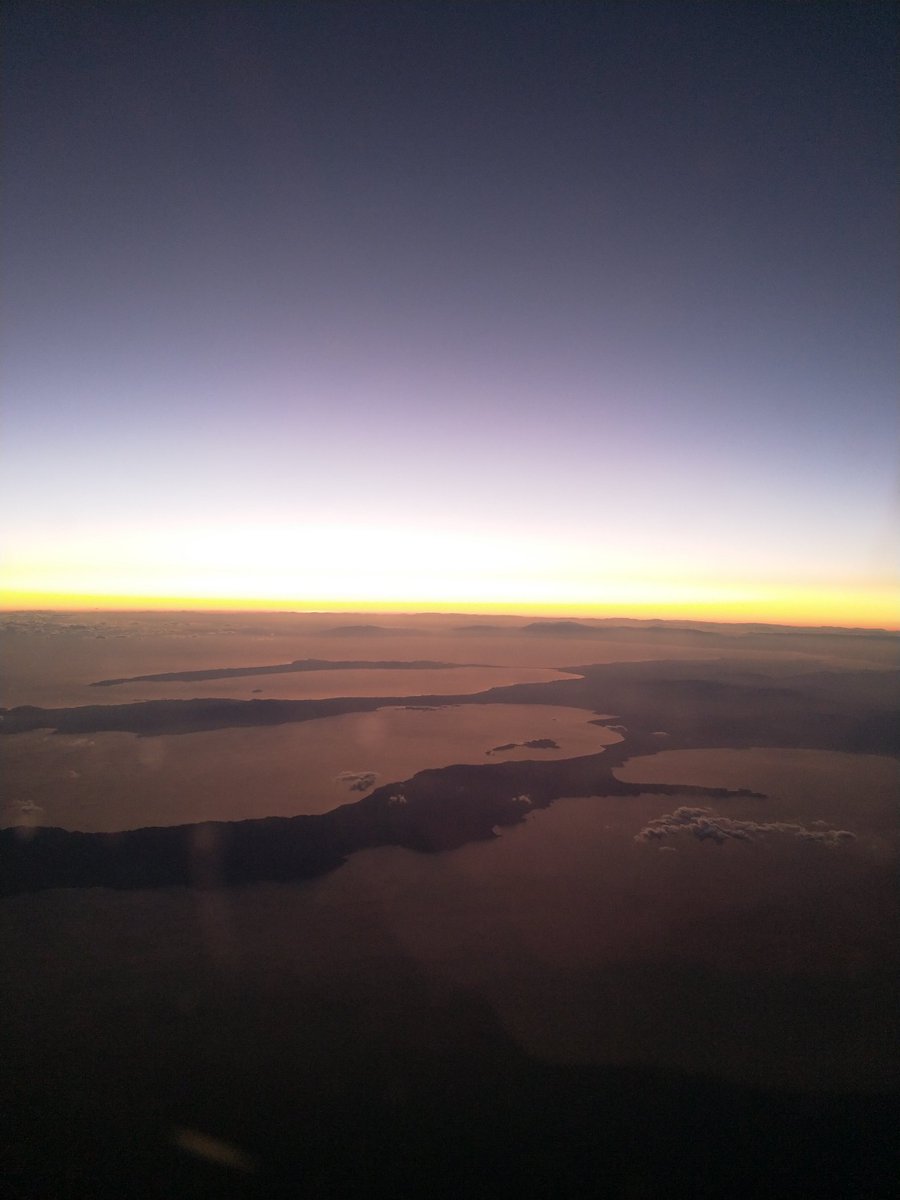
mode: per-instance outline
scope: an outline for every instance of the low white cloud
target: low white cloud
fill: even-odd
[[[702,841],[710,840],[720,845],[729,840],[748,842],[760,841],[772,838],[793,838],[833,846],[856,840],[856,835],[848,830],[831,828],[824,821],[816,821],[807,826],[799,823],[746,821],[724,817],[707,808],[682,806],[673,813],[664,815],[648,823],[636,836],[636,841],[652,844],[687,835]]]

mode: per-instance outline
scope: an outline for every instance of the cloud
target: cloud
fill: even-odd
[[[0,821],[0,827],[5,826],[15,828],[21,832],[26,833],[42,824],[45,811],[43,807],[29,800],[18,800],[10,803],[3,811]]]
[[[343,771],[336,778],[336,782],[348,785],[350,790],[363,792],[371,788],[374,784],[377,778],[377,773],[370,771],[353,772],[351,771]]]
[[[833,846],[855,840],[857,835],[847,830],[830,828],[824,821],[816,821],[808,826],[796,823],[743,821],[722,816],[707,808],[682,806],[673,813],[664,815],[648,823],[635,837],[636,841],[652,844],[662,842],[673,837],[691,835],[701,841],[712,841],[719,845],[730,840],[749,842],[788,837]]]

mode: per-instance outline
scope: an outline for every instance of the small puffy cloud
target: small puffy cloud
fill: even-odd
[[[652,844],[687,835],[702,841],[710,841],[720,844],[730,840],[748,842],[787,837],[834,846],[855,840],[856,835],[848,830],[830,828],[825,822],[817,821],[808,826],[796,823],[778,822],[762,822],[738,820],[722,816],[707,808],[683,806],[648,823],[636,836],[635,841]]]
[[[336,776],[335,782],[349,786],[349,790],[362,792],[369,790],[374,784],[377,778],[377,773],[370,771],[345,771]]]
[[[807,829],[797,835],[806,840],[823,842],[830,845],[856,840],[856,835],[851,831],[840,829],[812,830]]]
[[[407,797],[401,793],[390,795],[388,802],[390,806],[405,806],[408,802]]]
[[[45,811],[43,807],[29,800],[13,801],[3,811],[0,826],[6,826],[20,829],[24,831],[32,829],[42,824]]]

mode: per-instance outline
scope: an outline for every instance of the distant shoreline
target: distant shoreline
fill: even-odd
[[[585,626],[640,630],[665,629],[671,632],[711,631],[731,636],[728,631],[814,635],[900,638],[900,626],[807,623],[795,624],[785,622],[752,620],[715,620],[687,617],[637,617],[624,615],[594,616],[588,614],[545,611],[471,610],[394,608],[382,610],[352,609],[281,608],[262,604],[233,607],[204,605],[181,607],[130,607],[118,597],[116,603],[109,606],[91,604],[42,605],[30,608],[0,602],[0,619],[73,616],[86,617],[196,618],[201,617],[228,618],[266,617],[275,618],[374,618],[385,621],[396,619],[438,619],[491,622],[500,620],[516,630],[528,623],[577,623]],[[409,629],[395,631],[409,635]]]

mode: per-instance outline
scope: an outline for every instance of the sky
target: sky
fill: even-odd
[[[538,612],[888,626],[900,625],[900,437],[897,403],[895,7],[880,3],[319,3],[12,3],[4,14],[3,232],[2,604],[7,607],[256,607]]]

